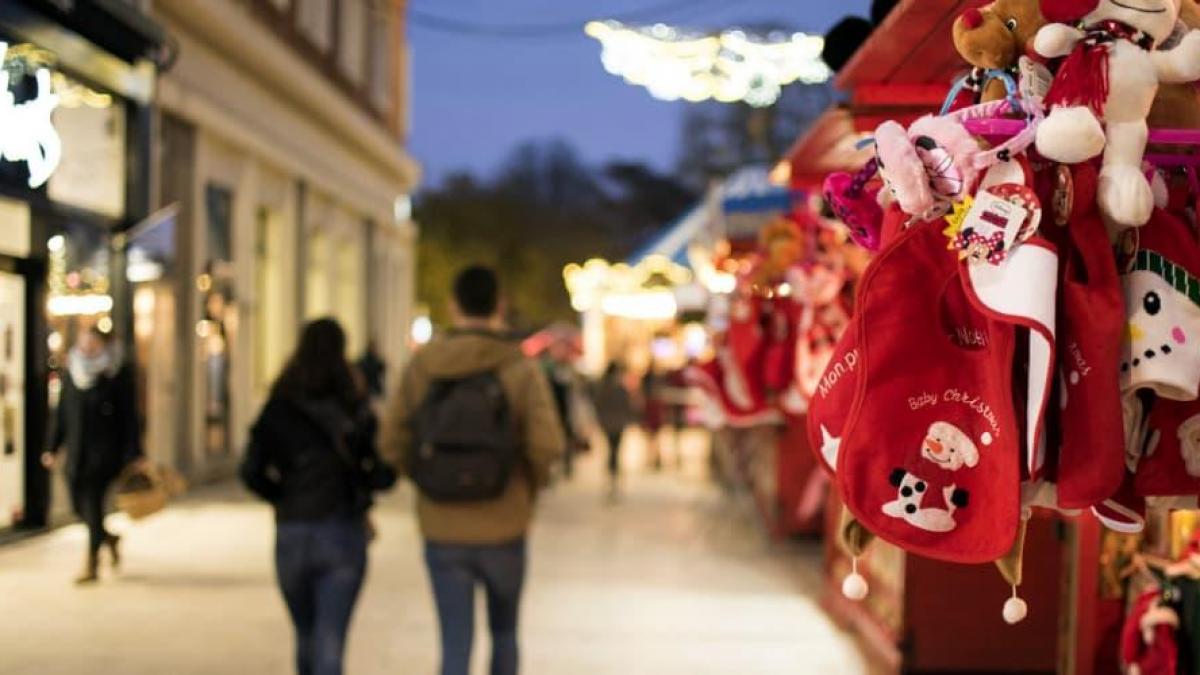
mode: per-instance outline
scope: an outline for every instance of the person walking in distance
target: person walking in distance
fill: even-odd
[[[635,420],[633,401],[623,379],[623,371],[616,361],[610,363],[603,375],[594,385],[593,398],[600,427],[603,431],[608,443],[608,461],[607,466],[610,479],[610,496],[615,498],[618,494],[620,474],[620,448],[624,429]]]
[[[136,406],[136,391],[132,370],[123,360],[120,347],[107,334],[92,326],[80,334],[74,348],[69,352],[65,369],[60,375],[62,387],[47,451],[42,455],[42,463],[49,470],[57,464],[59,451],[66,449],[64,470],[74,511],[88,528],[88,548],[84,567],[76,582],[83,585],[98,580],[98,563],[100,550],[107,546],[114,568],[120,565],[120,538],[106,530],[104,525],[106,496],[111,485],[125,467],[139,460],[143,457]]]
[[[364,389],[346,359],[346,337],[341,327],[333,319],[319,319],[305,326],[297,348],[271,389],[270,396],[253,428],[239,475],[248,488],[273,505],[276,519],[275,559],[277,579],[296,631],[296,668],[298,675],[341,675],[346,633],[366,571],[368,542],[374,535],[367,515],[373,503],[373,492],[391,487],[396,481],[395,473],[378,458],[375,442],[377,424]]]
[[[523,356],[518,344],[504,336],[498,278],[490,268],[474,266],[459,272],[453,286],[454,329],[417,352],[403,373],[385,422],[382,452],[419,486],[418,518],[425,545],[425,556],[441,629],[441,675],[467,675],[472,651],[476,587],[481,585],[486,594],[492,643],[490,675],[513,675],[518,672],[518,611],[526,568],[526,537],[538,490],[548,484],[551,469],[564,448],[565,438],[550,389],[540,365]]]

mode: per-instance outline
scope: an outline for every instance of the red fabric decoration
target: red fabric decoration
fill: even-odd
[[[763,370],[762,377],[766,391],[774,394],[786,390],[793,380],[799,311],[797,304],[790,297],[776,297],[761,301],[765,344],[763,351],[762,366]]]
[[[977,563],[995,560],[1010,551],[1019,523],[1020,437],[1013,404],[1012,371],[1014,344],[1014,327],[984,315],[968,300],[956,255],[946,249],[940,221],[915,224],[873,262],[861,281],[856,329],[859,337],[860,359],[855,396],[840,443],[837,471],[846,506],[865,527],[885,540],[917,554],[952,562]]]
[[[1088,14],[1095,10],[1100,4],[1100,0],[1041,0],[1041,12],[1048,22],[1057,23],[1073,24],[1081,20]]]
[[[1176,632],[1179,628],[1179,619],[1175,611],[1161,602],[1160,593],[1157,589],[1145,593],[1138,597],[1131,607],[1121,630],[1121,662],[1126,669],[1136,666],[1142,675],[1175,675],[1178,667],[1178,646]]]
[[[837,343],[832,356],[810,400],[807,417],[809,443],[822,467],[830,474],[836,473],[839,440],[857,388],[859,354],[856,322],[852,320]]]
[[[1137,494],[1144,497],[1200,495],[1200,401],[1182,402],[1158,398],[1151,403],[1147,428],[1148,433],[1137,465],[1134,483]]]
[[[1102,117],[1109,91],[1109,72],[1110,50],[1109,42],[1098,39],[1092,39],[1090,30],[1089,37],[1079,42],[1061,65],[1047,94],[1045,103],[1047,107],[1083,105],[1091,109],[1098,117]],[[1104,22],[1118,26],[1118,22]]]
[[[1119,364],[1125,319],[1121,282],[1104,225],[1095,210],[1096,170],[1091,164],[1082,164],[1072,171],[1077,205],[1089,205],[1067,225],[1058,319],[1059,403],[1059,459],[1057,476],[1059,505],[1065,508],[1087,508],[1099,503],[1116,493],[1125,475],[1124,453],[1125,442],[1119,386]]]

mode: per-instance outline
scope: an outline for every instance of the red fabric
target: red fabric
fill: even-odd
[[[1059,393],[1059,459],[1057,474],[1059,505],[1065,508],[1088,508],[1115,494],[1125,475],[1124,453],[1125,442],[1119,384],[1119,367],[1122,335],[1125,328],[1124,300],[1120,278],[1104,225],[1095,210],[1096,170],[1089,163],[1075,167],[1073,174],[1077,204],[1093,207],[1079,210],[1066,228],[1058,319]]]
[[[833,451],[827,447],[830,437],[837,438],[841,436],[857,387],[857,372],[859,356],[856,322],[852,320],[836,345],[832,356],[810,400],[807,418],[807,427],[809,443],[822,467],[830,474],[836,473],[836,460],[828,454]]]
[[[758,395],[766,388],[762,379],[763,365],[767,338],[764,329],[763,299],[748,293],[739,293],[733,297],[729,317],[729,326],[726,339],[730,355],[742,378],[750,388]]]
[[[1047,107],[1080,105],[1088,107],[1098,116],[1102,116],[1109,91],[1109,71],[1110,51],[1109,44],[1084,39],[1077,45],[1062,63],[1047,94],[1045,103]]]
[[[797,304],[789,297],[776,297],[763,301],[764,346],[763,363],[763,382],[767,392],[776,393],[786,390],[792,381],[795,368],[795,359],[799,310]]]
[[[1041,0],[1041,12],[1048,22],[1072,24],[1076,23],[1099,6],[1099,0]]]
[[[1144,593],[1138,597],[1131,608],[1122,629],[1121,640],[1121,662],[1127,668],[1137,665],[1142,675],[1174,675],[1177,671],[1178,661],[1177,626],[1170,623],[1154,622],[1153,618],[1149,619],[1147,625],[1143,627],[1143,621],[1152,610],[1162,611],[1159,591],[1155,590]],[[1175,617],[1176,625],[1179,620]]]
[[[1148,427],[1149,432],[1145,452],[1138,463],[1134,483],[1137,494],[1144,497],[1200,495],[1200,401],[1183,402],[1157,398],[1151,404]]]
[[[942,221],[915,224],[873,262],[861,282],[856,330],[859,336],[860,359],[857,388],[840,445],[837,472],[846,505],[862,524],[885,540],[912,552],[945,561],[972,563],[992,561],[1010,551],[1019,522],[1020,438],[1013,401],[1014,328],[979,312],[968,300],[956,255],[947,250]]]

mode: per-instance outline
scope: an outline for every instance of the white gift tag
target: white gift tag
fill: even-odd
[[[1026,100],[1043,100],[1050,89],[1053,77],[1048,68],[1026,56],[1021,56],[1018,63],[1018,89],[1022,98]]]

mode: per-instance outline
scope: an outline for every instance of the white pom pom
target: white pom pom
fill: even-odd
[[[1006,623],[1013,625],[1018,623],[1025,619],[1028,613],[1027,603],[1021,598],[1015,596],[1008,599],[1004,604],[1002,614]]]
[[[864,599],[868,594],[868,585],[866,580],[860,573],[854,572],[845,577],[842,584],[842,592],[845,597],[851,600],[860,601]]]

